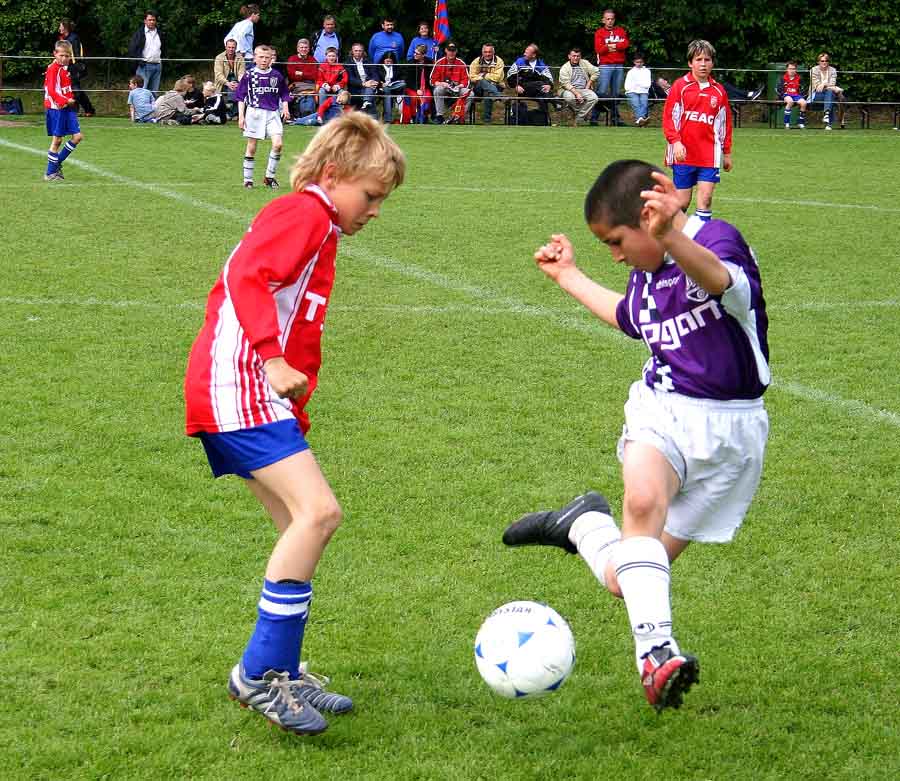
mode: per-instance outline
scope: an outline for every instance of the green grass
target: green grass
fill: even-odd
[[[498,535],[521,511],[560,503],[591,485],[621,505],[621,486],[614,449],[627,388],[644,362],[643,348],[596,323],[533,267],[530,255],[552,230],[570,233],[586,270],[606,285],[623,289],[627,275],[589,235],[580,215],[583,193],[606,162],[622,157],[661,158],[661,136],[656,129],[400,128],[394,132],[409,156],[408,182],[388,200],[380,220],[341,246],[309,439],[347,515],[319,569],[305,654],[358,703],[316,740],[287,736],[225,699],[224,679],[246,640],[273,534],[248,492],[234,480],[211,481],[199,444],[182,436],[181,382],[188,348],[202,320],[205,295],[249,220],[272,194],[240,189],[241,140],[236,128],[135,128],[114,120],[95,120],[58,186],[40,181],[46,138],[39,121],[0,128],[4,239],[0,272],[0,535],[0,668],[5,689],[0,708],[0,778],[652,779],[893,778],[899,775],[897,686],[900,414],[895,368],[900,332],[896,239],[900,217],[895,133],[737,130],[735,164],[716,192],[716,214],[737,224],[760,255],[769,310],[774,386],[767,396],[772,428],[764,480],[738,539],[729,546],[693,546],[674,568],[673,599],[678,640],[703,660],[703,678],[681,711],[656,716],[646,705],[636,677],[624,609],[599,590],[583,563],[545,550],[504,551]],[[560,693],[536,702],[501,702],[479,681],[472,658],[471,640],[487,612],[510,599],[546,600],[570,620],[578,642],[578,665]],[[311,133],[290,127],[285,150],[297,154]]]

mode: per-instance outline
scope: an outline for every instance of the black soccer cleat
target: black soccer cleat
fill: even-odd
[[[611,515],[608,501],[599,493],[590,491],[574,499],[560,510],[535,512],[524,515],[506,529],[503,535],[503,543],[509,546],[544,545],[560,547],[570,554],[577,554],[577,547],[569,540],[569,532],[575,520],[586,512],[594,511]]]

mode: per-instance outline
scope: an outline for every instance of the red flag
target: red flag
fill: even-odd
[[[433,37],[438,44],[442,44],[448,41],[451,35],[450,30],[449,19],[446,0],[436,0],[435,5],[433,32]]]

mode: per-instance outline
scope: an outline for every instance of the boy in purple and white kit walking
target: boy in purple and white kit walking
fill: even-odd
[[[737,229],[723,221],[687,217],[681,210],[677,189],[660,169],[638,160],[616,161],[604,170],[587,195],[584,212],[591,232],[609,247],[615,261],[633,267],[624,296],[594,283],[576,266],[573,247],[566,235],[556,234],[534,254],[540,269],[599,318],[633,338],[642,339],[651,352],[640,381],[633,382],[625,408],[625,425],[618,446],[624,485],[621,532],[614,521],[606,498],[593,491],[578,497],[560,510],[526,514],[504,531],[506,545],[553,545],[581,555],[599,581],[613,594],[624,598],[635,642],[636,662],[647,699],[658,710],[681,707],[683,695],[699,678],[699,660],[680,651],[673,634],[669,589],[671,563],[692,541],[725,543],[734,538],[759,484],[768,432],[768,420],[762,397],[770,381],[765,303],[756,258]]]
[[[269,154],[263,186],[274,189],[280,187],[275,176],[283,145],[283,118],[286,123],[290,121],[289,101],[290,97],[289,85],[281,73],[271,68],[275,53],[271,46],[261,45],[254,49],[254,66],[245,72],[238,85],[235,95],[238,105],[238,124],[247,140],[243,166],[243,182],[245,188],[253,188],[256,146],[258,140],[268,138],[272,139],[272,148]]]

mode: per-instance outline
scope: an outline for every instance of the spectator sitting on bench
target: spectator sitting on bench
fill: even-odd
[[[792,110],[795,102],[799,107],[798,124],[799,129],[805,129],[807,101],[802,97],[801,88],[801,78],[797,70],[797,62],[792,60],[787,63],[786,71],[778,82],[777,92],[784,102],[783,116],[785,129],[790,129]]]
[[[354,42],[351,47],[351,55],[344,66],[347,73],[347,88],[351,94],[351,103],[374,117],[376,113],[375,104],[375,94],[381,82],[380,68],[375,64],[366,62],[366,53],[363,44],[359,42]]]
[[[810,94],[809,103],[822,102],[824,106],[823,122],[826,130],[831,130],[831,120],[833,104],[836,98],[841,103],[845,100],[843,90],[836,85],[837,73],[836,69],[830,65],[830,56],[826,51],[818,54],[817,65],[810,69]],[[841,105],[840,125],[844,127],[843,109]]]
[[[469,68],[469,79],[476,97],[482,99],[483,119],[484,124],[490,124],[492,117],[493,99],[502,95],[505,67],[503,60],[496,55],[494,45],[486,42],[482,47],[481,56],[471,62]]]
[[[576,125],[587,123],[598,97],[594,89],[599,72],[598,68],[583,58],[580,48],[573,47],[568,54],[568,60],[561,68],[559,73],[560,95],[575,115]]]
[[[539,47],[534,43],[530,43],[525,48],[522,56],[517,59],[510,68],[507,74],[507,82],[509,87],[515,89],[518,96],[533,99],[537,101],[541,112],[545,115],[545,124],[549,124],[549,100],[553,83],[551,71],[547,65],[540,57]]]

